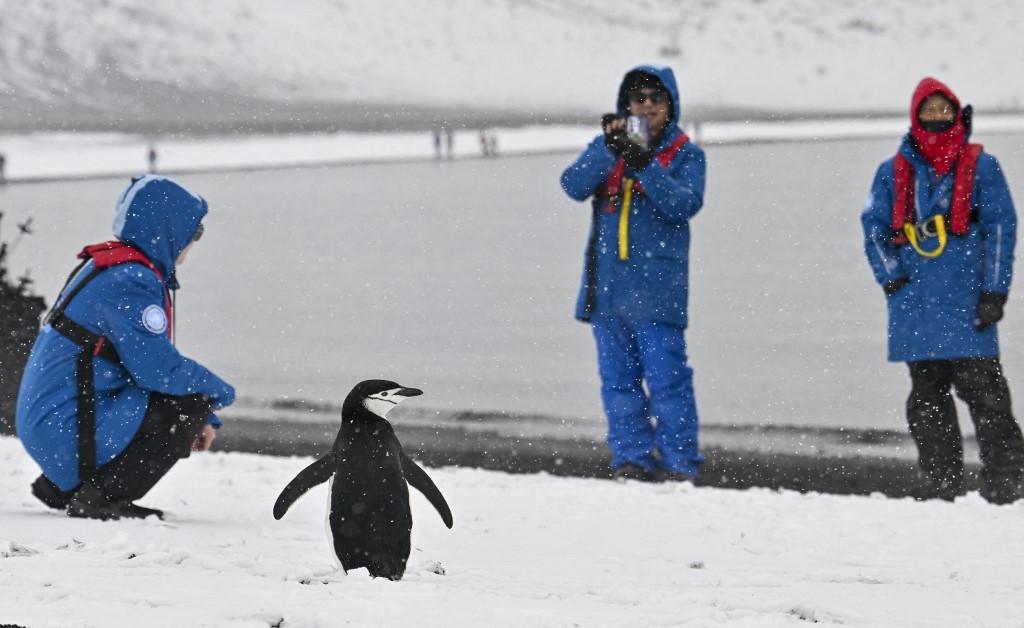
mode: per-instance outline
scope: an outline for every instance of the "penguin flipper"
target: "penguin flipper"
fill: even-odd
[[[426,472],[402,451],[401,458],[403,473],[408,484],[420,491],[437,510],[445,524],[449,529],[453,527],[453,515],[444,497]]]
[[[273,511],[275,519],[280,520],[295,501],[311,488],[328,480],[334,472],[336,467],[334,454],[328,454],[309,465],[304,469],[283,489],[275,503]]]

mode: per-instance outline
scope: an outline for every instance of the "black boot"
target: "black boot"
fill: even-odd
[[[962,483],[953,484],[943,483],[936,483],[926,480],[913,487],[909,490],[908,495],[917,501],[923,501],[937,499],[945,501],[952,502],[958,497],[966,495],[966,489]]]
[[[694,483],[694,477],[686,472],[678,471],[665,471],[660,473],[659,473],[657,477],[659,481],[665,482]]]
[[[612,478],[616,480],[636,480],[646,482],[655,482],[659,480],[656,475],[639,465],[631,463],[627,463],[613,470]]]
[[[983,485],[980,491],[981,496],[990,503],[998,505],[1010,504],[1024,498],[1024,478],[1017,474],[1008,474],[1004,476],[983,478]]]
[[[117,502],[121,511],[123,516],[127,518],[146,518],[150,516],[156,516],[159,520],[164,520],[164,511],[158,509],[143,507],[126,500]]]
[[[45,475],[41,475],[31,484],[31,491],[33,495],[51,509],[62,510],[66,509],[73,493],[72,491],[62,491],[51,481]]]
[[[67,508],[67,513],[70,517],[106,520],[117,520],[121,518],[144,518],[154,515],[162,520],[164,514],[161,510],[147,508],[136,505],[127,500],[109,500],[92,482],[84,482],[70,499]]]

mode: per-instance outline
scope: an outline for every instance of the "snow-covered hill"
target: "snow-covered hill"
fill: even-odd
[[[982,4],[947,0],[862,0],[850,2],[810,0],[638,0],[628,3],[605,0],[376,0],[304,0],[300,4],[263,0],[81,0],[77,2],[0,0],[0,88],[6,100],[0,125],[105,121],[118,127],[152,119],[209,122],[274,120],[348,126],[416,125],[440,114],[452,118],[496,109],[527,117],[589,115],[608,109],[615,84],[625,69],[639,62],[668,63],[678,71],[686,111],[703,116],[750,110],[797,112],[902,110],[917,79],[931,73],[949,82],[980,109],[1024,109],[1023,48],[1016,37],[1024,21],[1024,0],[988,0]]]

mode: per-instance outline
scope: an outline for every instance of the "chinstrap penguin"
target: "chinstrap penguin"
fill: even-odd
[[[342,409],[342,424],[332,450],[300,472],[283,490],[275,503],[273,512],[275,519],[281,519],[293,502],[312,487],[331,479],[328,521],[335,553],[345,571],[366,566],[371,576],[398,580],[403,576],[410,551],[411,518],[408,484],[418,489],[437,510],[448,528],[453,526],[452,513],[445,499],[424,470],[405,454],[386,416],[389,411],[407,398],[421,395],[422,391],[385,380],[367,380],[358,384],[347,396]]]

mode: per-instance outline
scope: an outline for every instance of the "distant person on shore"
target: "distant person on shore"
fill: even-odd
[[[664,67],[640,66],[626,73],[616,96],[616,113],[603,116],[601,133],[561,175],[562,189],[578,202],[590,198],[593,218],[575,317],[591,324],[596,343],[603,404],[609,422],[608,437],[613,475],[622,479],[687,481],[697,478],[703,458],[698,448],[698,418],[686,346],[690,221],[702,207],[705,183],[705,153],[688,139],[680,127],[680,98],[672,70]]]
[[[435,155],[435,159],[441,159],[442,155],[442,132],[439,127],[435,127],[432,132],[432,138],[434,151]]]
[[[970,142],[971,106],[964,107],[947,85],[927,77],[914,90],[910,111],[910,128],[895,156],[879,166],[862,217],[868,261],[885,294],[888,308],[888,360],[908,363],[912,387],[906,407],[909,429],[917,445],[920,465],[928,481],[914,496],[950,500],[966,492],[962,439],[951,389],[967,404],[975,426],[982,462],[982,497],[998,505],[1021,499],[1024,476],[1024,439],[1012,413],[1010,391],[1002,370],[997,332],[1011,283],[1016,235],[1016,214],[999,161]]]
[[[446,152],[448,160],[454,158],[455,145],[454,144],[455,138],[453,130],[449,127],[444,127],[444,131],[446,143]]]
[[[492,129],[487,131],[487,143],[489,156],[494,157],[498,156],[498,140],[497,133]]]
[[[32,485],[32,493],[49,507],[66,511],[69,516],[105,519],[162,515],[160,511],[135,505],[179,459],[210,448],[220,423],[212,411],[232,404],[235,390],[206,368],[180,354],[172,342],[173,318],[171,292],[179,287],[175,271],[204,232],[202,221],[207,212],[207,202],[165,177],[148,176],[135,179],[118,201],[113,230],[117,240],[86,247],[78,256],[83,260],[66,283],[35,342],[20,387],[16,416],[16,433],[43,473]]]
[[[150,145],[147,152],[148,170],[149,174],[153,174],[157,172],[157,168],[158,154],[154,145]]]
[[[478,140],[480,147],[482,156],[486,157],[490,156],[488,135],[486,129],[480,129],[478,133]]]
[[[487,157],[493,157],[497,156],[497,140],[496,135],[492,129],[481,129],[478,134],[478,139],[482,156]]]
[[[0,152],[0,185],[3,185],[7,183],[6,174],[6,158],[4,154]]]

